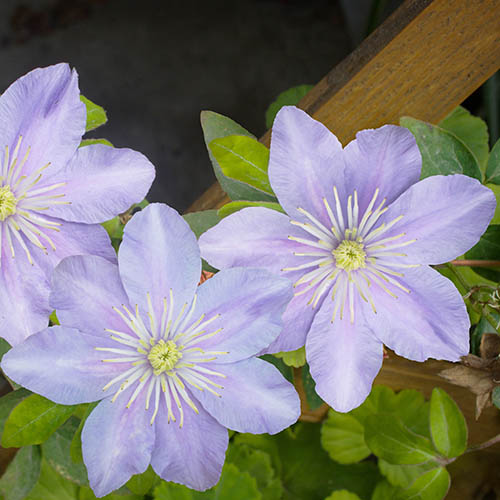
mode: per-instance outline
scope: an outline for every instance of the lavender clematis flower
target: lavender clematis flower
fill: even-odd
[[[228,442],[227,427],[241,432],[276,433],[294,423],[300,414],[299,399],[294,389],[271,364],[254,357],[276,338],[282,327],[282,312],[293,295],[291,282],[265,270],[233,269],[220,272],[197,288],[201,272],[201,261],[196,238],[182,217],[165,205],[153,204],[134,216],[125,228],[124,238],[119,250],[119,266],[97,256],[75,256],[64,259],[54,271],[51,303],[56,309],[62,326],[49,328],[30,337],[4,355],[1,367],[9,377],[33,391],[64,405],[102,400],[87,419],[82,434],[82,448],[91,486],[97,496],[103,496],[124,484],[132,475],[144,472],[149,463],[163,479],[181,483],[198,490],[209,488],[218,481]]]
[[[413,360],[422,361],[430,357],[455,361],[469,350],[469,320],[463,300],[453,284],[428,265],[444,263],[462,254],[476,243],[492,218],[496,203],[492,192],[474,179],[462,175],[434,176],[420,181],[421,157],[413,136],[407,129],[391,125],[361,132],[344,148],[328,129],[297,108],[287,107],[279,112],[273,127],[269,167],[270,183],[287,215],[263,208],[247,208],[227,217],[200,237],[202,256],[219,270],[234,266],[258,266],[289,277],[294,281],[296,292],[284,315],[284,330],[267,352],[288,351],[304,345],[318,394],[338,411],[349,411],[363,402],[382,363],[384,344],[399,354]]]
[[[114,262],[116,258],[105,230],[98,224],[115,216],[144,198],[154,178],[154,167],[142,154],[126,149],[116,149],[103,145],[94,145],[78,148],[85,130],[86,116],[85,106],[80,99],[77,74],[65,63],[34,70],[16,81],[0,97],[0,145],[3,150],[0,159],[0,335],[12,345],[18,344],[31,334],[47,326],[50,309],[48,301],[50,289],[50,274],[57,263],[66,256],[78,254],[95,254]]]

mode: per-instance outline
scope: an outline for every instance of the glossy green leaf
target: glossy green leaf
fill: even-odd
[[[41,461],[41,454],[39,446],[27,446],[19,450],[0,479],[0,492],[3,496],[4,500],[23,500],[31,491],[37,482],[40,475]]]
[[[305,84],[293,87],[279,94],[275,101],[271,103],[266,112],[266,128],[270,129],[278,112],[283,106],[290,105],[297,105],[302,98],[313,88],[313,85]]]
[[[464,416],[455,402],[445,391],[439,388],[434,388],[432,392],[430,403],[430,427],[432,440],[436,449],[443,455],[448,458],[456,457],[460,455],[465,451],[467,443],[467,425]]]
[[[75,500],[78,490],[78,486],[64,478],[48,465],[47,460],[42,460],[41,470],[39,479],[37,483],[25,500]]]
[[[279,212],[284,213],[284,211],[281,206],[277,203],[273,202],[266,202],[236,201],[227,203],[218,210],[219,217],[223,218],[244,208],[253,207],[263,207],[275,210]]]
[[[135,475],[126,483],[126,487],[132,492],[138,495],[144,495],[150,492],[150,491],[160,480],[153,470],[150,465],[144,473]]]
[[[32,444],[41,444],[67,420],[75,410],[76,406],[68,406],[55,403],[43,397],[36,394],[32,394],[19,403],[11,412],[5,423],[4,430],[2,437],[2,446],[7,447],[19,447]]]
[[[435,452],[429,439],[414,433],[404,425],[400,418],[396,416],[388,414],[378,414],[369,416],[365,421],[365,442],[374,454],[392,464],[418,464],[426,462],[434,458]]]
[[[79,146],[79,147],[83,147],[96,144],[103,144],[109,146],[114,147],[112,143],[108,140],[103,138],[98,138],[100,139],[86,139],[82,140]]]
[[[205,141],[214,170],[216,177],[222,188],[228,195],[233,200],[266,201],[275,201],[275,198],[246,184],[236,180],[226,177],[223,173],[220,166],[208,147],[208,144],[215,139],[233,135],[241,135],[253,138],[256,137],[232,120],[220,114],[209,111],[202,111],[200,117]]]
[[[496,407],[500,409],[500,386],[497,386],[493,389],[492,394],[492,402]]]
[[[85,466],[81,463],[76,463],[71,459],[70,448],[73,437],[79,426],[80,421],[77,417],[72,417],[54,433],[49,438],[42,446],[43,456],[51,467],[60,475],[64,478],[81,486],[88,485],[87,472]]]
[[[371,500],[387,500],[396,498],[397,495],[401,488],[392,485],[387,481],[385,480],[378,483],[373,493]]]
[[[465,255],[465,259],[482,260],[500,260],[500,224],[495,224],[489,226],[476,245],[469,250]],[[472,269],[478,274],[483,277],[496,282],[500,281],[500,268],[494,268],[490,269],[482,267],[473,267]]]
[[[329,410],[327,418],[322,425],[321,432],[321,443],[332,459],[340,463],[347,464],[359,462],[371,454],[371,450],[366,446],[364,438],[364,426],[353,416],[349,414],[336,412],[333,410]]]
[[[379,469],[389,482],[391,485],[398,486],[405,488],[409,486],[419,477],[424,473],[438,466],[437,462],[431,461],[423,464],[413,465],[401,465],[391,464],[380,458],[378,462]]]
[[[82,95],[80,96],[82,103],[83,101],[86,107],[87,118],[86,116],[86,132],[93,130],[103,125],[107,122],[107,116],[105,110],[100,106],[94,103]]]
[[[415,482],[408,488],[400,492],[396,500],[440,500],[446,497],[450,484],[450,477],[448,472],[444,467],[440,467],[431,470],[425,473],[415,480]]]
[[[422,157],[422,170],[421,179],[434,175],[464,174],[482,181],[482,174],[478,164],[474,156],[461,140],[449,132],[437,126],[409,117],[403,117],[400,121],[401,125],[409,129],[415,137],[418,146]]]
[[[251,447],[247,445],[231,444],[226,456],[226,462],[235,464],[239,471],[249,473],[256,481],[258,489],[262,496],[262,500],[276,500],[281,498],[283,493],[283,488],[280,480],[276,476],[269,453]]]
[[[262,500],[262,496],[257,487],[256,480],[251,475],[246,472],[241,472],[234,464],[226,463],[223,468],[220,480],[217,485],[213,488],[204,492],[199,492],[189,489],[184,486],[173,483],[163,482],[154,489],[153,500],[258,500]]]
[[[296,350],[292,351],[276,353],[273,355],[283,360],[284,363],[288,366],[298,368],[305,365],[306,362],[305,347],[303,347]]]
[[[478,117],[471,114],[468,110],[461,106],[458,106],[444,119],[437,125],[442,128],[452,133],[464,143],[474,155],[479,165],[483,171],[488,159],[489,147],[488,127],[485,121]]]
[[[358,407],[349,413],[362,423],[371,415],[382,413],[394,413],[397,409],[397,401],[396,396],[393,390],[383,385],[374,385],[367,399]]]
[[[4,428],[5,423],[12,410],[23,400],[32,394],[31,392],[23,388],[18,389],[10,392],[0,398],[0,436],[2,435]]]
[[[334,492],[325,499],[326,500],[360,500],[358,495],[357,495],[346,490],[339,490]]]
[[[71,459],[75,464],[79,464],[83,463],[83,460],[81,444],[81,436],[85,422],[88,417],[94,408],[97,406],[98,402],[94,402],[87,405],[84,413],[81,418],[78,426],[76,430],[73,435],[70,446],[70,455]]]
[[[500,138],[495,144],[492,149],[489,156],[486,171],[486,182],[498,185],[500,184]]]
[[[269,149],[257,140],[247,136],[241,135],[232,135],[225,137],[215,139],[209,143],[209,148],[211,152],[220,166],[224,175],[230,178],[247,184],[269,195],[274,195],[270,185],[267,171],[269,160]]]

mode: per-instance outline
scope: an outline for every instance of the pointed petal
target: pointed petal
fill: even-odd
[[[194,323],[203,313],[208,320],[218,314],[219,318],[210,324],[207,333],[223,328],[223,330],[212,337],[199,343],[192,343],[206,350],[228,351],[228,354],[218,357],[218,363],[232,363],[257,354],[274,340],[282,329],[282,314],[293,295],[291,282],[285,278],[280,278],[262,269],[248,269],[236,268],[221,271],[201,285],[198,290],[197,306],[192,318]]]
[[[155,175],[154,167],[144,155],[129,149],[120,149],[100,144],[79,148],[67,166],[48,179],[47,184],[66,183],[60,190],[65,195],[64,200],[71,204],[54,205],[47,211],[50,215],[70,221],[89,223],[100,223],[110,219],[125,211],[133,204],[142,201],[148,192]]]
[[[147,293],[150,292],[157,317],[161,317],[163,309],[163,298],[168,297],[171,289],[174,297],[174,306],[173,317],[175,318],[185,303],[191,304],[201,273],[201,260],[196,238],[189,226],[175,210],[163,204],[149,204],[143,211],[134,215],[125,227],[123,240],[119,250],[119,267],[123,284],[132,304],[138,304],[142,311],[148,311]]]
[[[324,196],[331,202],[333,195],[332,190],[335,185],[338,189],[341,201],[345,199],[344,162],[341,143],[324,125],[310,117],[303,111],[292,106],[286,106],[279,111],[273,123],[269,165],[269,176],[271,185],[281,205],[292,218],[298,220],[305,220],[305,216],[296,210],[299,206],[316,217],[326,225],[329,219],[323,201]]]
[[[403,249],[407,256],[406,261],[412,263],[438,264],[449,261],[463,254],[477,242],[486,229],[494,213],[496,202],[493,192],[474,179],[463,175],[431,176],[412,186],[393,203],[383,217],[387,223],[402,215],[402,219],[388,232],[384,234],[384,238],[405,232],[407,240],[418,240]]]
[[[151,464],[155,472],[164,480],[179,483],[196,490],[203,491],[215,485],[219,480],[228,444],[228,430],[222,426],[199,405],[199,415],[189,408],[184,411],[184,424],[181,429],[176,421],[168,423],[166,405],[161,405],[155,424],[156,438]]]
[[[210,368],[225,375],[223,379],[217,380],[224,388],[219,390],[220,398],[206,391],[195,390],[194,395],[208,412],[222,425],[238,432],[263,433],[275,434],[296,422],[300,414],[300,401],[293,385],[288,382],[274,366],[267,362],[257,358],[252,358],[232,364],[221,365],[213,363]]]
[[[391,203],[408,188],[419,180],[421,168],[421,156],[414,137],[408,130],[402,127],[391,125],[386,125],[377,129],[360,131],[356,135],[356,139],[349,143],[344,150],[344,156],[346,164],[346,184],[356,189],[358,194],[360,213],[363,213],[370,202],[377,187],[380,191],[379,200],[387,199],[386,205]]]
[[[84,462],[87,468],[90,485],[95,495],[99,497],[104,496],[126,483],[132,475],[144,472],[149,465],[154,445],[155,435],[155,429],[150,423],[152,410],[145,411],[145,398],[144,391],[138,398],[135,404],[128,408],[126,406],[134,387],[120,395],[113,404],[109,398],[100,402],[87,419],[82,432],[82,450]],[[168,446],[168,442],[163,445]]]
[[[322,305],[315,317],[306,341],[306,354],[312,376],[316,383],[316,391],[320,397],[337,411],[347,412],[360,405],[370,393],[373,381],[382,366],[383,354],[383,345],[372,333],[365,323],[360,310],[363,306],[358,298],[354,301],[355,313],[355,323],[350,322],[349,314],[344,314],[342,320],[337,316],[332,324],[333,306],[334,302],[328,299]]]
[[[71,71],[67,64],[59,64],[49,67],[36,69],[15,81],[0,98],[0,147],[2,151],[6,145],[13,151],[20,135],[23,139],[19,155],[22,159],[27,148],[32,148],[23,171],[24,175],[51,162],[50,172],[55,172],[66,164],[75,152],[85,131],[86,115],[85,105],[80,101],[78,85],[78,76],[75,70]]]
[[[372,291],[378,314],[366,310],[365,319],[379,340],[400,355],[416,361],[423,361],[429,357],[453,361],[457,361],[469,352],[469,331],[470,323],[464,301],[452,282],[427,265],[405,270],[405,277],[398,280],[410,290],[410,294],[388,284],[387,286],[399,298],[395,299],[380,289]]]
[[[58,326],[46,329],[31,336],[23,343],[12,348],[3,358],[1,365],[3,371],[16,382],[32,391],[41,395],[57,403],[67,405],[85,403],[99,400],[105,395],[102,389],[117,373],[123,369],[111,363],[101,363],[102,354],[95,350],[100,338],[80,333],[76,329]]]
[[[16,257],[12,258],[10,249],[4,238],[0,271],[0,336],[6,339],[11,346],[16,346],[30,335],[48,326],[48,320],[51,310],[48,302],[50,286],[47,276],[39,266],[30,264],[24,251],[16,240],[12,242]]]
[[[58,318],[63,325],[76,328],[83,332],[90,333],[97,336],[104,336],[109,337],[109,333],[104,331],[105,328],[128,332],[128,328],[118,314],[114,312],[113,307],[120,308],[122,304],[130,308],[127,296],[121,282],[118,270],[118,266],[100,257],[88,256],[74,256],[64,259],[55,269],[52,276],[52,289],[50,297],[50,304],[57,312]]]

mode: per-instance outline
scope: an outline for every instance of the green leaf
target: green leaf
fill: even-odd
[[[327,418],[324,422],[321,429],[321,444],[333,460],[343,464],[347,464],[359,462],[371,454],[371,450],[366,446],[364,438],[364,426],[353,416],[349,414],[341,413],[330,410]]]
[[[306,396],[309,407],[313,410],[320,407],[324,402],[316,392],[315,389],[316,384],[310,373],[309,366],[307,363],[302,367],[302,380],[303,386]]]
[[[334,492],[329,496],[324,500],[360,500],[358,495],[357,495],[346,490],[339,490]]]
[[[227,203],[218,210],[219,217],[223,218],[244,208],[251,207],[263,207],[275,210],[282,213],[285,213],[281,206],[277,203],[273,202],[256,201],[258,202],[246,201],[236,201]]]
[[[405,488],[409,486],[419,477],[424,473],[438,466],[437,462],[431,461],[423,464],[413,465],[401,465],[391,464],[380,458],[378,462],[379,469],[389,482],[391,485],[398,486]]]
[[[217,213],[217,210],[204,210],[206,211],[193,212],[183,215],[184,220],[188,223],[191,229],[195,234],[198,239],[205,231],[206,231],[217,224],[221,219]]]
[[[482,260],[500,260],[500,225],[496,224],[494,225],[490,225],[480,239],[478,243],[465,254],[465,259]],[[495,282],[500,281],[500,272],[499,268],[491,269],[480,267],[472,267],[473,271],[485,278]]]
[[[392,464],[418,464],[426,462],[434,458],[435,452],[429,439],[414,433],[404,425],[400,418],[396,416],[388,414],[370,415],[365,421],[365,442],[374,454]]]
[[[41,454],[39,446],[28,446],[20,449],[15,456],[0,479],[0,492],[3,496],[4,500],[22,500],[29,494],[37,482],[40,474],[41,460]]]
[[[88,485],[87,472],[85,466],[81,463],[76,463],[71,459],[70,450],[72,439],[79,426],[80,420],[75,417],[71,417],[68,421],[57,430],[42,446],[42,450],[44,458],[55,471],[64,478],[81,486]]]
[[[129,490],[138,495],[144,495],[150,492],[150,491],[155,485],[159,481],[158,477],[150,466],[144,473],[135,475],[126,483],[126,486]]]
[[[0,435],[2,435],[4,428],[5,423],[12,410],[23,400],[33,393],[23,388],[21,388],[14,391],[8,393],[0,398]]]
[[[255,139],[256,137],[232,120],[220,114],[209,111],[202,111],[200,117],[205,141],[214,170],[216,177],[222,188],[228,195],[233,200],[266,201],[275,201],[275,198],[244,183],[229,178],[224,175],[217,161],[209,149],[208,144],[215,139],[233,135],[247,136]]]
[[[60,325],[60,323],[57,316],[55,309],[50,315],[49,318],[49,322],[50,326],[59,325]]]
[[[459,105],[444,119],[438,124],[441,128],[450,132],[460,139],[469,149],[473,154],[483,172],[488,159],[489,147],[488,127],[485,121],[478,117],[473,115],[466,109]]]
[[[103,138],[98,138],[100,139],[86,139],[82,140],[79,146],[80,148],[83,147],[96,144],[103,144],[112,147],[114,147],[112,143],[108,140]]]
[[[298,368],[305,365],[306,361],[305,350],[305,346],[293,351],[276,353],[274,354],[277,358],[282,359],[285,364],[292,367]]]
[[[83,463],[83,459],[81,445],[81,436],[84,424],[86,420],[95,407],[97,406],[98,402],[94,402],[87,405],[85,412],[81,419],[77,428],[72,438],[70,446],[70,455],[71,459],[74,463],[79,464]]]
[[[75,500],[77,492],[77,486],[56,473],[48,464],[46,460],[42,460],[40,476],[38,482],[25,499],[26,500]]]
[[[492,401],[495,406],[500,409],[500,386],[497,386],[493,389],[492,394]]]
[[[418,146],[422,157],[422,170],[421,179],[434,175],[464,174],[482,181],[482,173],[476,160],[465,144],[452,134],[445,130],[437,126],[409,117],[403,117],[400,121],[401,125],[409,129],[415,137]]]
[[[459,456],[465,451],[467,443],[467,425],[464,416],[455,402],[445,391],[439,388],[434,388],[432,392],[430,403],[430,427],[432,440],[437,451],[448,458],[453,458]]]
[[[498,185],[500,184],[500,138],[495,144],[492,149],[489,156],[486,171],[486,182]]]
[[[3,357],[3,355],[7,353],[11,348],[10,344],[4,339],[2,338],[0,338],[0,362]]]
[[[290,105],[297,105],[302,98],[313,88],[313,85],[305,84],[293,87],[279,94],[275,101],[271,103],[266,112],[266,128],[270,129],[278,112],[283,106]]]
[[[82,95],[80,97],[81,101],[85,104],[87,116],[86,121],[86,132],[93,130],[99,127],[107,122],[107,116],[105,110],[100,106],[94,103]]]
[[[415,482],[408,488],[400,492],[400,493],[396,500],[440,500],[446,497],[450,484],[450,477],[448,472],[444,467],[440,467],[431,470],[425,473],[415,480]]]
[[[145,497],[142,495],[137,495],[132,493],[123,487],[110,494],[103,497],[97,498],[94,494],[90,487],[80,487],[78,494],[78,500],[145,500]],[[151,497],[146,497],[147,500]]]
[[[400,490],[401,489],[392,485],[387,481],[385,480],[378,483],[373,493],[371,500],[383,500],[394,499]]]
[[[247,136],[241,135],[232,135],[212,140],[208,146],[221,168],[224,175],[230,178],[247,184],[269,195],[274,195],[270,185],[267,171],[269,160],[269,149],[257,140]]]
[[[76,407],[57,404],[43,397],[36,394],[32,394],[19,403],[12,411],[6,421],[2,438],[2,446],[7,447],[19,447],[34,444],[41,444],[72,415]]]
[[[226,461],[235,465],[242,472],[247,472],[256,480],[257,486],[262,496],[262,500],[272,500],[281,499],[283,492],[283,488],[279,479],[275,475],[275,470],[273,469],[271,456],[262,450],[254,449],[247,445],[231,444],[226,457]]]
[[[293,369],[285,364],[283,360],[278,358],[270,354],[260,355],[260,358],[274,365],[289,382],[293,383]]]

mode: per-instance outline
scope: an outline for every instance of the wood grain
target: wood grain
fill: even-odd
[[[300,102],[299,106],[332,130],[344,144],[353,139],[359,129],[378,127],[385,123],[398,123],[401,116],[409,115],[432,123],[438,122],[475,90],[500,67],[500,20],[498,0],[411,0],[406,2],[356,50],[320,81]],[[424,363],[415,363],[390,354],[375,382],[395,389],[414,388],[429,396],[434,386],[442,387],[454,397],[466,415],[470,431],[469,442],[473,444],[485,441],[500,432],[500,413],[494,408],[487,408],[477,422],[474,417],[475,398],[468,390],[450,384],[437,376],[438,372],[450,366],[450,363],[430,360]],[[216,183],[190,207],[189,211],[218,208],[229,200]],[[318,419],[318,414],[303,414],[303,420]],[[260,140],[268,145],[270,136],[268,131]]]

